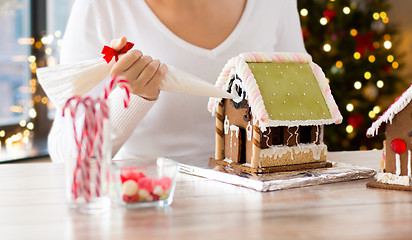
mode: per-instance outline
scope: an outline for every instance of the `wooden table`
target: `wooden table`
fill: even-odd
[[[161,210],[153,208],[133,210],[127,210],[114,206],[110,212],[98,215],[88,215],[69,210],[65,202],[64,183],[64,168],[62,164],[44,163],[27,163],[23,164],[0,164],[0,239],[178,239],[269,239],[334,239],[412,239],[412,192],[394,191],[365,188],[366,180],[360,180],[263,193],[252,190],[184,174],[179,175],[174,201],[171,207]],[[332,152],[329,156],[330,161],[340,161],[375,168],[379,166],[381,151],[357,151],[355,152]]]

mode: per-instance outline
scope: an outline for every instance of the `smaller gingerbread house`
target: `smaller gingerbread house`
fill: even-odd
[[[308,168],[327,166],[327,164],[310,164],[314,163],[326,163],[327,146],[323,142],[323,131],[324,125],[342,122],[342,117],[334,100],[327,81],[320,67],[313,63],[310,55],[299,53],[244,53],[229,60],[223,69],[215,85],[237,96],[233,99],[210,98],[208,108],[211,113],[216,116],[216,145],[215,160],[259,170],[253,172],[264,172],[268,169],[293,170],[290,166],[296,166]]]
[[[373,187],[390,188],[395,189],[412,190],[412,140],[412,106],[411,102],[412,96],[412,85],[371,125],[371,126],[367,131],[367,136],[372,137],[382,133],[386,133],[386,139],[384,143],[382,164],[381,165],[382,171],[378,172],[375,177],[375,181],[369,182],[368,186]]]

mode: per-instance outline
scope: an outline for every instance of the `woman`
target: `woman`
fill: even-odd
[[[159,85],[167,71],[166,63],[172,65],[208,81],[213,84],[227,60],[244,52],[260,51],[265,52],[305,52],[297,9],[296,1],[268,0],[121,0],[78,0],[74,4],[65,35],[61,58],[61,63],[69,63],[101,56],[100,52],[103,46],[120,36],[127,36],[127,40],[134,43],[137,50],[129,51],[113,67],[111,75],[123,75],[130,81],[132,90],[131,103],[129,109],[123,109],[122,97],[123,93],[121,89],[115,89],[110,96],[112,131],[112,150],[117,159],[164,156],[177,160],[192,159],[207,159],[214,155],[215,120],[207,111],[207,98],[158,91]],[[52,160],[60,162],[73,150],[68,148],[65,139],[72,131],[71,126],[65,124],[61,117],[61,111],[59,108],[49,138],[49,150]],[[125,37],[112,41],[112,48],[119,49],[127,42]],[[89,93],[95,96],[101,95],[104,82]]]

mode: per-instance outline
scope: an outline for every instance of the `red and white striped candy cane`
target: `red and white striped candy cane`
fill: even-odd
[[[76,116],[78,113],[78,109],[80,105],[83,105],[85,109],[85,124],[87,118],[86,110],[88,107],[87,101],[85,101],[79,96],[75,96],[68,99],[63,109],[63,116],[65,116],[65,110],[69,109],[72,120],[73,127],[74,133],[74,140],[76,145],[77,151],[76,165],[73,172],[72,193],[75,199],[79,197],[84,197],[87,203],[90,201],[90,190],[88,186],[90,186],[87,181],[89,178],[89,170],[88,155],[87,150],[81,147],[84,143],[84,139],[88,137],[87,130],[87,125],[83,126],[83,128],[80,135],[78,134],[76,124]]]
[[[80,96],[75,96],[67,100],[67,101],[63,109],[63,117],[65,114],[65,110],[68,109],[73,120],[74,139],[77,149],[77,158],[75,168],[73,172],[72,193],[75,199],[82,197],[88,202],[89,202],[93,192],[98,198],[101,194],[101,165],[104,160],[102,155],[104,124],[105,119],[109,119],[109,108],[107,102],[108,97],[113,89],[115,84],[124,89],[126,94],[124,100],[124,108],[128,107],[130,100],[130,93],[128,81],[120,77],[115,77],[104,90],[104,97],[95,99],[95,100],[90,97],[81,98]],[[78,134],[76,124],[76,115],[81,104],[84,108],[84,118],[83,127],[80,135]],[[91,190],[91,178],[90,174],[91,166],[90,160],[93,156],[94,155],[96,167],[97,170],[93,180],[95,181],[95,188]]]
[[[130,100],[130,85],[129,83],[124,77],[120,76],[115,76],[111,81],[108,86],[105,87],[104,92],[104,99],[107,99],[109,95],[112,91],[114,88],[114,87],[116,83],[119,87],[124,89],[126,95],[124,99],[123,100],[125,109],[126,108],[127,108],[129,104]]]

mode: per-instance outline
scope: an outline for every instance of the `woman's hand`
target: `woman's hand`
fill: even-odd
[[[138,95],[143,98],[152,101],[157,99],[160,92],[159,87],[168,70],[166,65],[157,60],[153,60],[150,56],[144,55],[140,50],[130,50],[115,63],[112,68],[110,73],[111,77],[118,76],[123,76],[129,81],[131,89],[131,93]],[[123,36],[120,39],[116,39],[111,42],[111,47],[116,50],[120,50],[127,43],[127,38]]]

